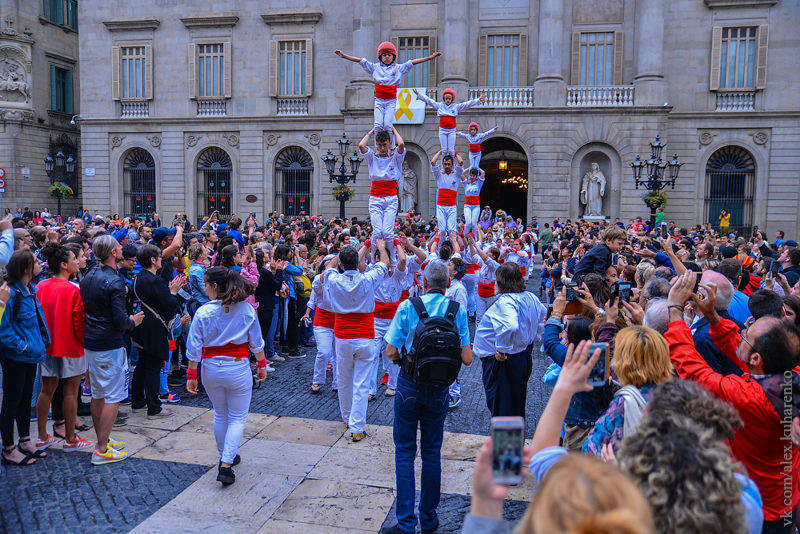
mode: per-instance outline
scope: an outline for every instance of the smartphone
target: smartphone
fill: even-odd
[[[589,357],[591,358],[597,349],[601,349],[601,353],[595,365],[588,376],[587,383],[594,387],[601,387],[605,385],[610,375],[610,371],[608,349],[608,343],[593,343],[590,348]]]
[[[251,216],[254,220],[256,217],[256,212],[251,212]]]
[[[522,479],[524,436],[525,424],[524,418],[519,416],[504,416],[491,418],[492,454],[492,466],[494,482],[498,484],[517,485],[521,483]]]
[[[619,298],[619,282],[613,285],[611,295],[610,293],[609,303],[613,303],[616,298]]]
[[[662,238],[666,239],[668,236],[668,228],[666,225],[662,225],[661,228],[661,234]]]
[[[631,283],[627,282],[619,282],[617,285],[618,296],[621,302],[629,302],[632,295],[632,288]]]
[[[702,277],[702,273],[696,273],[696,282],[694,288],[693,293],[697,294],[697,293],[699,289]]]
[[[566,301],[568,302],[576,300],[577,296],[577,289],[576,291],[577,284],[571,282],[566,285],[566,291],[565,295],[566,297]]]
[[[771,261],[770,268],[771,277],[774,278],[776,277],[779,271],[780,267],[780,262],[776,261]]]
[[[141,302],[138,300],[134,300],[132,303],[132,307],[133,315],[139,314],[138,313],[143,310],[141,310]]]

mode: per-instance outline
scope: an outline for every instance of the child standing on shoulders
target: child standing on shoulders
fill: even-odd
[[[460,103],[454,103],[455,98],[455,94],[454,90],[448,88],[443,91],[443,102],[438,102],[431,99],[426,94],[420,94],[415,88],[414,91],[418,98],[437,111],[439,119],[439,136],[442,153],[453,155],[455,154],[456,122],[456,118],[461,112],[484,102],[487,96],[486,94],[479,95],[480,97]]]
[[[485,180],[485,174],[483,170],[478,168],[477,165],[471,168],[467,177],[462,176],[461,183],[465,191],[464,220],[465,218],[464,234],[466,235],[471,229],[475,231],[478,224],[478,217],[480,209],[480,202],[479,197],[482,186]],[[469,157],[472,158],[472,152]]]
[[[447,240],[451,233],[457,230],[456,222],[457,214],[457,188],[463,172],[463,161],[460,156],[456,154],[458,165],[454,167],[453,157],[449,154],[443,156],[441,169],[437,162],[443,151],[439,151],[431,160],[432,172],[437,181],[438,188],[437,195],[436,216],[442,241]]]
[[[335,50],[335,54],[340,57],[360,64],[365,70],[372,75],[375,84],[374,129],[376,133],[381,130],[392,131],[396,107],[397,87],[401,82],[402,76],[411,70],[413,66],[441,56],[440,52],[434,53],[427,57],[410,60],[400,64],[396,63],[397,52],[395,46],[390,42],[382,42],[378,48],[379,62],[371,62],[364,58],[359,58],[345,54],[340,50]]]
[[[479,168],[482,153],[480,144],[485,138],[494,133],[499,128],[496,126],[482,133],[478,133],[479,127],[476,122],[470,122],[468,129],[468,133],[462,132],[456,132],[456,135],[465,139],[469,144],[469,164],[471,168]]]

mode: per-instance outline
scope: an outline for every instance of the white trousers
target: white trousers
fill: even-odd
[[[249,362],[246,358],[239,361],[226,357],[204,359],[202,363],[202,382],[208,396],[212,403],[214,410],[214,433],[218,449],[223,463],[232,464],[237,453],[243,435],[251,400],[253,380]]]
[[[469,155],[469,159],[470,169],[473,168],[479,168],[480,163],[482,155],[482,153],[480,152],[474,153],[470,152]]]
[[[439,138],[442,152],[442,156],[448,153],[454,157],[455,157],[455,149],[454,151],[456,136],[456,129],[446,129],[439,127]]]
[[[444,206],[436,205],[436,211],[437,221],[442,239],[449,239],[449,233],[457,231],[456,221],[457,217],[457,206]]]
[[[387,387],[393,389],[397,389],[397,383],[401,366],[396,365],[386,357],[385,350],[388,343],[383,339],[392,321],[393,320],[375,318],[374,323],[375,334],[374,343],[374,347],[375,357],[370,375],[369,394],[376,395],[377,391],[379,363],[383,361],[383,370],[389,374]]]
[[[462,279],[463,282],[468,295],[468,313],[472,314],[476,312],[477,288],[479,277],[478,272],[470,274],[466,274]]]
[[[387,130],[393,138],[392,130],[396,108],[396,99],[381,99],[376,97],[374,104],[374,120],[375,134],[382,129]]]
[[[342,420],[349,424],[350,433],[364,433],[366,422],[366,416],[368,404],[369,374],[372,368],[374,356],[374,339],[361,338],[357,339],[345,339],[335,338],[335,347],[338,363],[338,395]]]
[[[464,231],[465,235],[469,232],[471,228],[476,229],[479,221],[480,207],[479,205],[469,205],[465,204],[464,209],[465,227]],[[477,240],[477,232],[476,234],[476,242]]]
[[[333,368],[332,389],[338,389],[337,372],[337,363],[336,358],[333,358],[335,340],[333,330],[334,329],[317,326],[313,326],[314,335],[317,345],[317,352],[314,367],[314,371],[312,383],[318,385],[322,386],[326,384],[327,368],[328,363],[332,361]]]
[[[375,245],[375,239],[380,238],[385,240],[391,258],[394,251],[394,226],[396,221],[398,206],[398,198],[395,194],[394,196],[380,197],[370,196],[368,207],[371,223],[373,230],[371,240],[371,251],[374,255]]]
[[[483,316],[489,308],[493,305],[497,298],[496,295],[489,298],[486,298],[478,296],[476,298],[476,326],[480,323]]]

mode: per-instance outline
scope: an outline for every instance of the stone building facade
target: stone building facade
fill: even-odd
[[[648,214],[629,165],[638,153],[646,160],[657,133],[667,145],[663,157],[676,155],[684,163],[674,190],[668,190],[667,219],[682,225],[715,219],[723,207],[733,214],[732,225],[747,231],[754,225],[798,236],[800,141],[799,0],[538,0],[399,0],[346,3],[230,0],[208,4],[82,0],[80,4],[82,79],[82,160],[84,175],[83,203],[93,209],[130,214],[158,210],[169,216],[185,210],[193,220],[217,208],[222,213],[272,212],[336,215],[339,209],[322,159],[329,149],[338,156],[337,141],[344,131],[353,148],[372,124],[373,83],[363,68],[334,56],[335,48],[374,61],[378,43],[391,39],[398,47],[401,60],[440,51],[444,56],[416,68],[403,83],[438,98],[446,87],[454,88],[458,101],[487,93],[487,103],[458,117],[459,130],[476,120],[484,130],[497,125],[500,132],[484,141],[482,166],[488,173],[481,200],[521,218],[578,218],[584,211],[579,199],[581,179],[595,161],[607,179],[603,215],[627,218]],[[426,215],[434,212],[435,184],[428,164],[439,146],[435,116],[429,111],[423,124],[397,126],[408,147],[407,161],[418,180],[416,208]],[[367,215],[368,175],[362,166],[347,214]],[[461,139],[456,150],[468,152]]]
[[[47,194],[52,181],[63,182],[75,191],[76,197],[62,202],[62,214],[74,214],[80,202],[81,187],[79,122],[70,125],[73,115],[79,114],[79,46],[77,12],[77,0],[35,0],[19,1],[1,0],[0,5],[0,116],[3,125],[0,134],[0,166],[5,172],[5,192],[0,194],[3,208],[30,207],[32,211],[48,208],[51,213],[56,213],[57,201]],[[44,161],[48,154],[57,155],[59,151],[76,162],[74,175],[70,181],[57,169],[51,180],[46,173]]]

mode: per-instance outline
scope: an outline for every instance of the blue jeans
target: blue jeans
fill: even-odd
[[[265,355],[267,358],[271,358],[275,356],[275,350],[274,346],[275,336],[278,328],[281,305],[283,299],[276,297],[273,314],[266,337],[264,338],[265,344]]]
[[[420,511],[420,522],[423,530],[432,530],[437,520],[436,510],[440,500],[441,472],[441,448],[443,440],[444,424],[449,407],[447,387],[433,388],[418,386],[408,375],[401,373],[394,405],[395,416],[393,434],[395,446],[396,479],[397,485],[397,516],[399,528],[405,532],[412,533],[416,531],[417,517],[414,511],[415,497],[415,482],[414,463],[416,452],[416,438],[418,424],[421,431],[421,455],[422,461]]]

